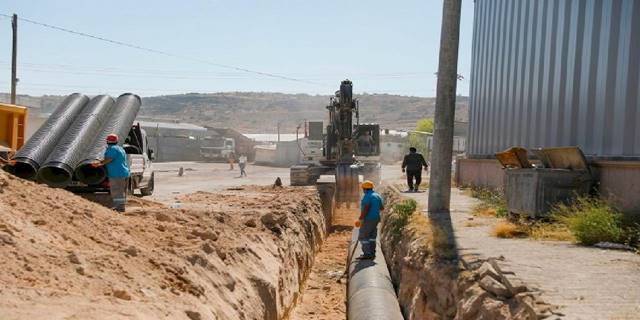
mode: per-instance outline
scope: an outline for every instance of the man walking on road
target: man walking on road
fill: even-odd
[[[426,170],[428,169],[428,165],[425,160],[421,153],[417,153],[417,149],[411,146],[409,154],[405,155],[404,159],[402,163],[402,172],[404,173],[406,169],[408,192],[418,192],[421,181],[421,177],[422,167]],[[414,177],[415,179],[415,185],[414,182]]]
[[[121,212],[125,211],[128,178],[130,173],[128,165],[126,153],[122,147],[118,145],[118,136],[115,134],[111,134],[106,137],[107,147],[104,154],[104,160],[95,162],[91,165],[95,167],[105,166],[110,187],[110,193],[112,200],[114,210]]]
[[[373,190],[374,186],[373,182],[366,180],[361,185],[364,194],[361,201],[361,213],[358,221],[356,221],[355,226],[360,228],[358,237],[358,241],[361,242],[362,246],[363,255],[357,259],[375,259],[376,248],[377,226],[380,221],[380,211],[384,209],[383,198]]]
[[[239,158],[238,160],[238,164],[240,169],[240,177],[246,177],[247,175],[245,171],[246,166],[247,162],[247,158],[246,156],[242,154]]]

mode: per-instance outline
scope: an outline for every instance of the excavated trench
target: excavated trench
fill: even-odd
[[[417,319],[542,319],[552,316],[553,307],[540,300],[539,292],[529,289],[500,259],[484,259],[473,254],[460,255],[452,243],[453,231],[447,218],[435,217],[429,218],[417,211],[403,228],[398,228],[398,222],[402,219],[393,207],[403,200],[397,191],[388,189],[383,193],[389,208],[383,215],[380,239],[404,318],[408,320]]]

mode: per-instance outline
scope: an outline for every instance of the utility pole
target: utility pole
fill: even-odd
[[[430,216],[436,213],[449,213],[450,201],[452,151],[453,141],[455,106],[456,101],[457,71],[461,9],[461,0],[443,0],[443,14],[440,45],[436,105],[434,124],[433,145],[428,203],[428,211]]]
[[[17,73],[17,31],[18,23],[17,14],[13,14],[12,19],[12,36],[13,34],[12,43],[12,58],[11,81],[11,90],[10,103],[15,105],[16,101],[16,95]]]
[[[281,121],[278,121],[277,124],[277,142],[280,142],[280,131]]]

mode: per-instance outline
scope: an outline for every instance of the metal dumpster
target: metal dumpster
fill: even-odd
[[[542,218],[548,215],[554,204],[569,202],[577,196],[588,194],[593,184],[593,178],[591,172],[584,156],[580,149],[576,147],[564,147],[562,148],[549,148],[532,150],[543,165],[532,167],[517,168],[512,165],[505,167],[505,195],[508,209],[511,214],[533,218]]]

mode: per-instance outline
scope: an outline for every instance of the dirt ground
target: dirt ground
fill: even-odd
[[[270,186],[278,176],[288,186],[288,168],[248,167],[249,178],[236,178],[237,172],[228,170],[227,164],[195,163],[164,163],[157,166],[156,195],[139,199],[130,196],[126,214],[120,214],[68,192],[39,185],[10,176],[0,170],[0,257],[0,319],[274,319],[286,317],[293,319],[345,319],[344,285],[335,281],[343,273],[354,216],[342,213],[335,215],[333,232],[323,241],[326,224],[317,192],[312,188],[289,188],[275,189]],[[324,244],[311,271],[313,254]],[[180,177],[176,172],[182,166],[186,173]],[[300,301],[296,310],[289,309],[295,301]],[[308,273],[309,281],[302,283]],[[301,297],[298,291],[305,288]]]
[[[358,215],[358,210],[340,209],[335,213],[331,230],[317,255],[311,272],[303,290],[303,294],[291,318],[293,320],[334,320],[346,318],[346,276],[339,281],[344,271],[348,253],[348,246],[351,239],[353,224]]]
[[[0,319],[276,319],[287,314],[297,297],[306,271],[310,269],[314,252],[322,242],[322,230],[326,228],[317,191],[310,188],[245,187],[211,193],[201,192],[178,197],[184,205],[180,208],[171,208],[145,200],[132,198],[127,213],[120,214],[62,190],[39,185],[10,176],[0,170],[0,257]]]

